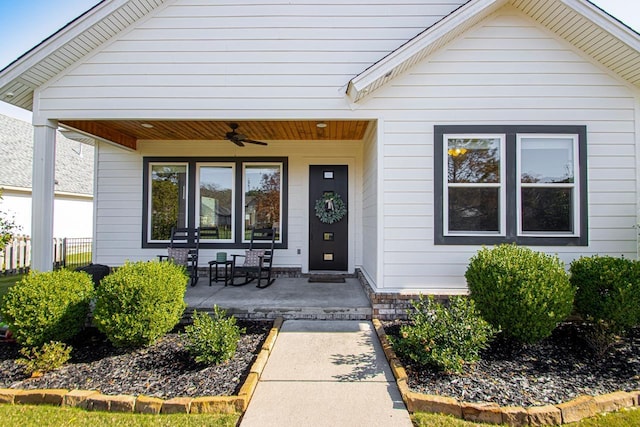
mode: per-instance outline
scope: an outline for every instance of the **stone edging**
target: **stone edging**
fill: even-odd
[[[525,408],[521,407],[501,407],[494,403],[470,403],[443,396],[421,394],[410,391],[407,382],[407,374],[395,353],[379,319],[373,319],[374,327],[382,345],[384,352],[393,372],[398,387],[409,412],[424,412],[448,414],[467,421],[497,424],[506,424],[512,426],[529,426],[558,425],[566,423],[576,422],[600,413],[613,412],[624,408],[639,407],[640,390],[629,392],[620,391],[597,396],[582,396],[567,402],[559,404]]]
[[[190,414],[213,413],[241,413],[245,411],[254,392],[283,323],[282,317],[275,319],[273,325],[254,362],[247,377],[238,394],[233,396],[209,396],[192,398],[188,397],[180,397],[169,399],[163,399],[141,395],[137,396],[127,395],[104,395],[94,390],[39,389],[28,390],[22,389],[0,389],[0,403],[17,404],[44,404],[75,407],[79,407],[87,410],[132,413],[157,414],[170,414],[175,413]]]

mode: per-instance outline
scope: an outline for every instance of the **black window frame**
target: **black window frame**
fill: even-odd
[[[166,248],[168,242],[148,242],[149,210],[149,198],[150,194],[149,181],[149,165],[153,163],[187,163],[187,227],[192,228],[197,227],[196,208],[196,202],[197,164],[204,163],[235,163],[235,197],[234,202],[235,206],[234,229],[234,242],[208,242],[204,240],[200,242],[200,247],[206,249],[245,249],[249,247],[249,242],[244,242],[242,225],[243,199],[244,192],[243,183],[244,163],[282,164],[281,190],[281,200],[282,212],[280,213],[282,226],[280,233],[281,241],[275,244],[275,248],[282,249],[288,249],[288,157],[143,157],[143,191],[142,248]]]
[[[582,125],[434,125],[434,244],[439,245],[492,245],[506,243],[513,243],[530,246],[588,246],[588,192],[587,161],[587,127]],[[518,134],[537,134],[578,135],[578,157],[579,173],[576,179],[579,190],[578,204],[580,223],[577,236],[557,236],[553,235],[537,236],[519,236],[517,228],[518,207],[516,205],[516,197],[518,186],[516,173],[517,139]],[[494,236],[486,235],[478,236],[468,235],[462,236],[444,235],[444,192],[446,183],[444,179],[444,137],[448,134],[469,134],[476,135],[489,134],[494,135],[499,134],[505,136],[505,146],[504,161],[506,161],[506,172],[505,176],[506,198],[505,214],[506,218],[506,228],[504,236]]]

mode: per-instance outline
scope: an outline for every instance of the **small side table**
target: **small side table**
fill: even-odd
[[[220,261],[216,260],[208,261],[209,267],[209,286],[212,286],[212,282],[216,281],[216,283],[220,280],[224,280],[224,284],[226,287],[230,278],[230,272],[232,269],[233,261],[231,260]],[[219,275],[219,266],[222,266],[224,271],[223,275]]]

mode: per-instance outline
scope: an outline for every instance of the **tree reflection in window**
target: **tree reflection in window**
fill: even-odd
[[[500,138],[461,138],[451,137],[447,139],[448,213],[448,231],[453,232],[483,232],[500,233],[500,186],[501,180],[500,161]]]
[[[253,228],[276,228],[276,240],[279,240],[279,232],[281,228],[280,220],[281,202],[281,165],[247,165],[245,168],[245,193],[244,197],[245,215],[245,239],[250,238],[250,230]]]
[[[157,164],[152,166],[151,174],[152,178],[151,193],[152,191],[151,218],[151,240],[169,240],[172,227],[185,227],[186,221],[186,204],[184,194],[186,187],[187,168],[186,165],[159,165]]]

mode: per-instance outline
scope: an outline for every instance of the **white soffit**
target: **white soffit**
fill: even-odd
[[[84,56],[165,2],[167,0],[114,0],[101,2],[23,55],[0,72],[0,100],[28,110],[33,110],[33,90],[42,85],[78,61]]]
[[[510,4],[525,13],[537,22],[575,46],[635,86],[640,88],[640,35],[587,0],[470,0],[470,1],[351,80],[347,87],[347,96],[354,102],[358,102],[391,80],[445,45],[504,5]]]

